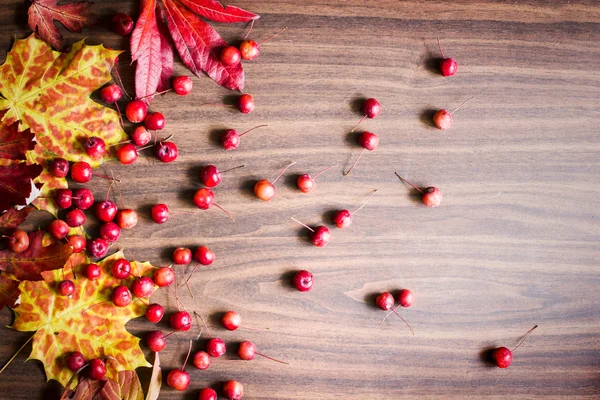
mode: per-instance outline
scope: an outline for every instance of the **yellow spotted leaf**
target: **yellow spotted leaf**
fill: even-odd
[[[48,160],[61,157],[73,162],[84,161],[97,168],[104,160],[93,160],[85,152],[83,142],[87,137],[97,136],[103,139],[108,146],[127,140],[127,136],[121,127],[118,112],[92,100],[89,96],[111,79],[110,71],[120,51],[106,49],[102,45],[88,46],[82,41],[75,43],[68,52],[64,53],[55,51],[34,33],[25,39],[16,40],[12,48],[8,53],[4,64],[0,66],[0,110],[7,110],[2,123],[8,125],[20,120],[20,130],[30,129],[35,135],[37,143],[34,149],[27,152],[27,163],[38,163],[46,168],[36,182],[44,184],[40,197],[51,198],[51,191],[57,188],[67,187],[64,178],[54,178],[47,170]],[[57,211],[53,202],[46,200],[35,205],[54,213]]]
[[[79,268],[76,280],[68,264],[64,270],[64,278],[62,270],[49,271],[42,273],[44,280],[35,282],[25,281],[18,286],[21,291],[21,302],[14,310],[16,317],[12,328],[21,331],[35,331],[30,358],[42,361],[48,380],[53,379],[59,381],[63,386],[67,385],[73,374],[64,364],[64,357],[74,351],[81,351],[86,359],[99,358],[106,359],[107,377],[115,381],[119,381],[118,372],[150,366],[139,346],[140,339],[128,333],[124,326],[130,319],[143,316],[146,306],[142,301],[134,298],[133,302],[127,307],[116,307],[111,300],[111,295],[114,288],[121,284],[130,286],[134,277],[120,281],[111,275],[111,266],[115,259],[124,258],[123,252],[120,251],[98,263],[102,269],[101,278],[92,281],[84,278]],[[58,283],[65,278],[75,280],[75,291],[70,298],[58,295],[56,291]],[[150,263],[131,262],[133,274],[137,276],[151,276],[154,268]]]

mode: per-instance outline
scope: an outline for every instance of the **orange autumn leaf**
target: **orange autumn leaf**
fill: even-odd
[[[14,310],[16,317],[12,328],[21,331],[35,331],[30,358],[42,361],[48,380],[53,379],[66,386],[73,374],[64,364],[64,357],[71,352],[80,351],[86,359],[99,358],[106,359],[107,378],[118,381],[118,372],[150,366],[139,346],[140,339],[130,334],[125,328],[127,322],[144,314],[146,306],[141,300],[135,299],[128,307],[116,307],[111,300],[112,289],[121,284],[130,286],[133,279],[119,280],[112,276],[111,270],[112,262],[116,259],[125,257],[120,251],[98,263],[102,269],[101,278],[92,281],[82,277],[79,272],[76,280],[68,264],[63,271],[59,270],[42,273],[44,281],[35,282],[25,281],[20,284],[21,302]],[[65,278],[75,280],[75,291],[71,298],[59,296],[56,291],[57,284]],[[150,263],[131,262],[133,274],[137,276],[151,276],[154,268]]]

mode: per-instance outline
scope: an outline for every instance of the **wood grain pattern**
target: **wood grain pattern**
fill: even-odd
[[[220,107],[199,107],[233,95],[206,78],[196,79],[194,92],[184,99],[171,94],[154,100],[153,107],[167,116],[167,129],[180,148],[180,159],[166,166],[142,156],[135,166],[105,165],[121,179],[124,203],[142,212],[139,227],[125,233],[119,243],[136,258],[167,265],[173,247],[206,244],[218,254],[214,265],[197,271],[191,283],[195,298],[180,290],[185,305],[211,317],[212,332],[231,344],[227,355],[202,372],[189,367],[193,382],[185,396],[165,387],[160,399],[196,399],[199,388],[235,378],[244,384],[246,399],[409,399],[518,398],[527,399],[600,398],[599,222],[600,146],[597,126],[600,91],[600,4],[596,1],[431,1],[237,0],[228,3],[262,14],[251,36],[261,40],[287,25],[287,32],[263,46],[260,59],[246,64],[247,91],[255,96],[257,111],[246,116]],[[0,377],[0,398],[57,398],[59,387],[45,384],[43,370],[37,361],[26,362],[27,348]],[[198,168],[208,162],[223,169],[243,164],[247,167],[227,175],[216,190],[217,202],[236,216],[236,226],[217,210],[195,211],[190,200],[198,183]],[[328,223],[333,209],[358,207],[374,188],[379,190],[347,230],[332,230],[333,241],[324,249],[313,248],[291,215],[310,224]],[[352,175],[341,176],[360,151],[350,130],[360,117],[355,104],[366,96],[377,98],[383,106],[382,116],[361,125],[381,136],[378,150],[366,153]],[[127,49],[127,41],[109,32],[108,21],[117,10],[137,14],[135,1],[102,1],[92,7],[101,23],[84,31],[90,42]],[[416,292],[415,305],[402,313],[416,331],[414,338],[396,317],[378,325],[384,313],[373,306],[374,295],[387,289],[395,292],[404,286]],[[14,38],[28,35],[23,1],[1,0],[0,48],[4,58]],[[436,185],[445,192],[444,202],[438,210],[421,207],[394,175],[394,170],[421,185]],[[511,348],[533,324],[541,325],[516,354],[512,367],[503,371],[486,363],[485,351],[500,344]],[[278,184],[278,196],[268,204],[252,196],[254,180],[272,177],[291,160],[298,162]],[[270,126],[244,137],[237,152],[223,152],[216,143],[222,128],[246,129],[264,122]],[[193,331],[172,336],[161,358],[166,370],[180,365]],[[287,367],[260,358],[251,362],[236,361],[236,342],[252,339],[263,353],[291,362]],[[430,123],[431,110],[455,107],[470,96],[476,97],[456,114],[453,128],[439,132]],[[220,312],[235,308],[248,326],[271,328],[269,332],[242,330],[227,332],[217,327]],[[337,167],[320,177],[314,193],[303,195],[294,188],[295,176],[338,163]],[[458,75],[444,79],[435,70],[438,36],[447,55],[459,60]],[[30,335],[1,328],[0,360],[6,360]],[[196,212],[192,215],[176,213],[166,225],[154,225],[148,215],[150,205],[163,201],[175,210]],[[289,285],[292,272],[304,268],[316,274],[316,285],[310,293],[298,293]],[[244,25],[216,26],[228,41],[243,36]],[[125,55],[120,69],[131,93],[133,78]],[[175,299],[162,290],[155,299],[175,310]],[[127,325],[136,334],[152,328],[140,319]],[[9,325],[13,314],[5,309],[0,314],[0,325]],[[90,183],[95,193],[104,193],[106,184],[100,180]],[[28,222],[31,228],[48,219],[40,213]],[[184,74],[186,69],[178,62],[175,73]],[[81,36],[66,34],[71,44]]]

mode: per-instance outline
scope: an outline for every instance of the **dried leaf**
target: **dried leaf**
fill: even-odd
[[[143,99],[147,103],[153,98],[149,97],[155,93],[159,84],[161,76],[161,39],[156,18],[156,0],[142,0],[140,6],[142,11],[132,35],[130,43],[132,57],[132,61],[136,61],[135,87],[136,91],[136,98]]]
[[[139,378],[136,372],[130,370],[128,371],[122,371],[118,373],[118,378],[116,382],[113,380],[109,379],[99,394],[99,400],[144,400],[143,392]]]
[[[28,165],[25,163],[19,163],[6,166],[0,166],[0,212],[4,212],[14,206],[19,205],[27,205],[27,200],[31,193],[32,187],[32,181],[39,176],[43,169],[39,164]]]
[[[151,377],[146,398],[145,400],[158,400],[162,383],[162,372],[160,364],[159,352],[154,352],[155,358]]]
[[[157,9],[157,22],[161,40],[161,66],[162,66],[159,84],[157,90],[162,91],[169,89],[171,86],[171,78],[173,73],[174,59],[174,54],[173,43],[169,33],[168,27],[165,21],[163,11],[159,6]]]
[[[18,299],[20,294],[19,285],[19,281],[7,278],[3,275],[0,275],[0,310],[2,310],[5,306],[14,307]]]
[[[175,46],[184,64],[195,74],[200,76],[202,70],[220,85],[235,90],[242,90],[244,86],[244,74],[242,63],[229,67],[221,63],[217,55],[219,49],[228,45],[218,33],[208,24],[183,6],[179,0],[163,0],[166,18]]]
[[[0,158],[15,160],[25,160],[26,156],[26,151],[33,150],[35,146],[34,135],[29,129],[20,132],[18,128],[20,123],[15,122],[8,126],[3,124],[0,129]],[[7,111],[0,112],[0,120],[6,112]]]
[[[15,208],[11,208],[3,214],[0,215],[0,233],[4,233],[11,230],[17,229],[19,225],[23,223],[26,219],[30,212],[33,211],[33,207],[29,206],[19,209]]]
[[[181,0],[182,3],[193,12],[213,21],[218,22],[231,23],[248,22],[260,18],[260,16],[237,7],[233,6],[225,6],[217,0]]]
[[[30,242],[28,249],[21,253],[15,253],[10,250],[0,251],[0,270],[10,273],[20,280],[38,281],[43,279],[41,273],[43,272],[62,268],[70,257],[72,253],[72,248],[68,243],[62,242],[58,242],[43,248],[43,243],[44,231],[36,231],[28,234]]]
[[[60,47],[62,40],[62,36],[54,23],[54,20],[58,21],[66,27],[69,31],[76,32],[81,32],[82,28],[88,24],[88,10],[91,4],[86,2],[80,2],[58,5],[56,0],[31,0],[31,5],[28,11],[28,24],[33,31],[38,33],[40,37],[56,49]]]
[[[120,251],[98,263],[102,269],[101,277],[97,280],[77,279],[74,292],[70,298],[56,295],[56,287],[63,279],[63,271],[58,270],[43,272],[43,281],[33,282],[25,281],[20,283],[21,295],[21,303],[14,310],[16,317],[12,328],[21,331],[35,331],[30,359],[39,359],[44,365],[47,379],[55,379],[65,386],[73,374],[61,362],[64,354],[74,351],[81,351],[87,359],[98,357],[104,359],[110,356],[106,363],[108,379],[117,380],[119,371],[134,370],[140,366],[149,367],[139,346],[140,339],[127,332],[125,325],[130,319],[143,316],[146,306],[141,300],[135,299],[128,307],[116,307],[110,299],[113,288],[121,284],[130,286],[134,278],[123,280],[116,279],[111,273],[112,262],[116,259],[125,257]],[[148,263],[132,262],[132,272],[137,276],[151,276],[154,268]],[[64,270],[65,276],[72,276],[70,269],[67,265]]]
[[[83,378],[78,385],[72,400],[90,400],[94,399],[96,395],[100,392],[107,383],[107,380],[94,381],[87,378]]]

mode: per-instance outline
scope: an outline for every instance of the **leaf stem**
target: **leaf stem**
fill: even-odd
[[[34,333],[17,351],[2,368],[1,370],[0,368],[0,375],[7,367],[16,357],[29,343],[33,338],[35,335]]]

